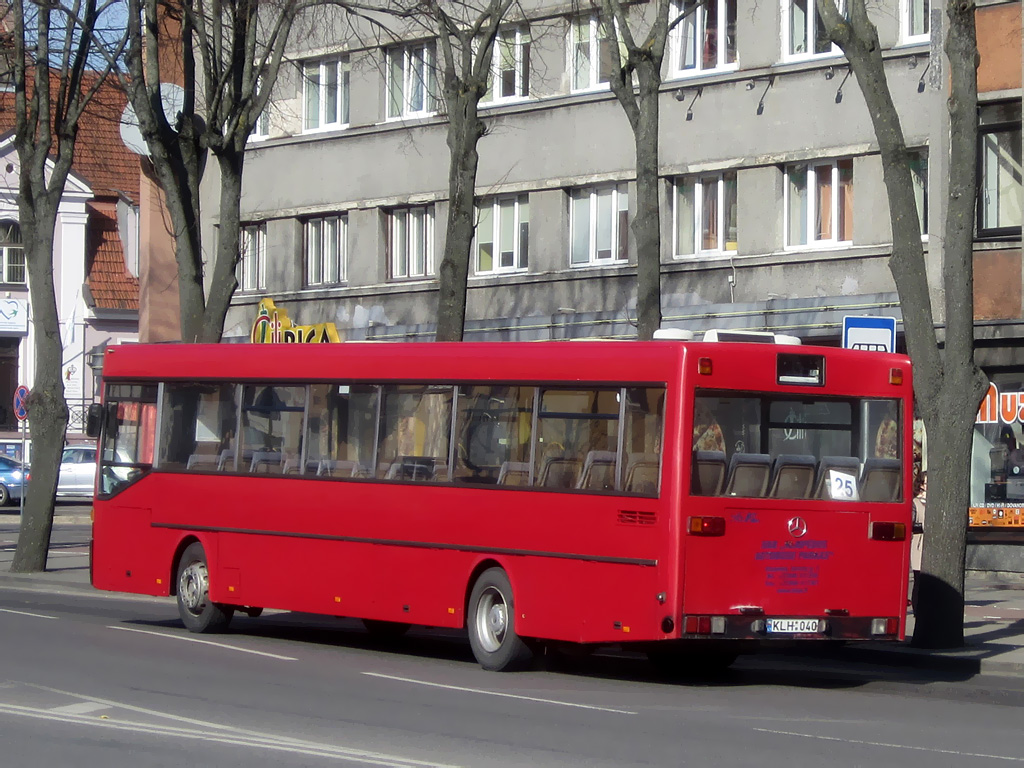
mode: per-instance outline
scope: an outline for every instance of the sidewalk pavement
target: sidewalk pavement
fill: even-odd
[[[907,641],[899,643],[863,642],[839,646],[809,647],[806,655],[848,662],[927,669],[962,674],[981,674],[1024,676],[1024,574],[971,572],[966,577],[965,648],[940,651],[913,648],[910,643],[913,632],[913,615],[908,618]],[[89,580],[87,543],[69,547],[65,545],[51,546],[46,572],[30,574],[14,574],[9,571],[14,547],[0,547],[0,584],[42,591],[94,591]],[[54,520],[54,531],[63,525],[87,525],[91,522],[87,514],[62,514],[59,509]]]

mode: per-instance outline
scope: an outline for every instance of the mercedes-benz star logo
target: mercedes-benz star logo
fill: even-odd
[[[796,538],[803,537],[807,532],[807,525],[805,520],[800,517],[793,517],[788,522],[788,530],[791,535]]]

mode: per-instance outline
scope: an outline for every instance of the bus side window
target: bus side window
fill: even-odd
[[[237,410],[238,385],[230,384],[205,384],[167,383],[164,388],[161,428],[160,468],[201,472],[220,471],[233,471]]]
[[[382,400],[380,438],[377,454],[377,477],[381,479],[423,482],[446,482],[448,478],[448,455],[450,444],[451,413],[454,388],[450,386],[418,385],[394,385],[382,387]]]
[[[529,485],[529,458],[535,388],[504,385],[460,386],[456,424],[456,449],[452,480],[458,483],[520,485]]]

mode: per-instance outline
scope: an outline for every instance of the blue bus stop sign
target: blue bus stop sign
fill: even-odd
[[[843,322],[843,347],[850,349],[859,349],[871,351],[894,352],[896,343],[896,319],[891,317],[871,316],[845,316]]]
[[[14,412],[19,421],[23,421],[27,419],[28,415],[26,404],[27,399],[29,395],[29,391],[27,387],[23,385],[19,385],[16,390],[13,401]]]

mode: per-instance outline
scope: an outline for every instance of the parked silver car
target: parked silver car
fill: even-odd
[[[94,491],[96,471],[96,447],[88,445],[67,446],[62,453],[56,495],[60,497],[92,497]]]

